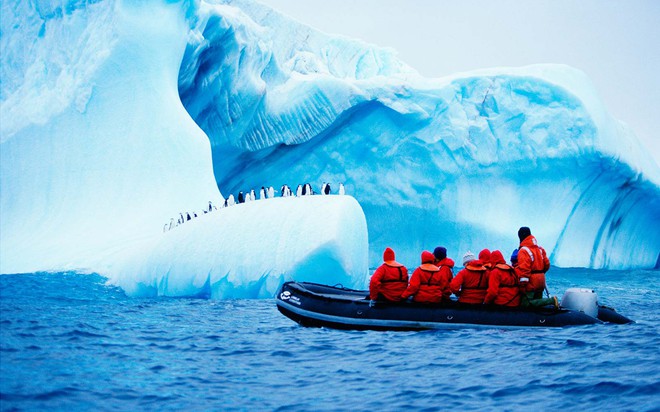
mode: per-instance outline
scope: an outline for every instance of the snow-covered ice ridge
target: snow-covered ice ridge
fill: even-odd
[[[351,253],[369,253],[368,266],[376,265],[385,246],[395,247],[399,260],[415,266],[420,251],[443,243],[454,257],[482,247],[513,249],[518,225],[529,225],[558,265],[621,268],[654,265],[660,246],[660,232],[652,230],[660,220],[660,172],[629,130],[608,115],[583,74],[563,66],[498,69],[441,79],[423,79],[390,51],[353,40],[321,34],[248,0],[214,4],[202,1],[2,1],[0,23],[0,273],[70,270],[97,271],[135,293],[193,294],[204,293],[219,296],[262,296],[306,261],[323,262],[337,270],[323,281],[360,285],[368,263]],[[278,241],[277,256],[287,262],[270,268],[257,261],[239,273],[235,259],[245,247],[257,255],[261,238],[249,231],[238,241],[212,248],[227,224],[249,228],[256,215],[268,216],[269,201],[249,204],[264,212],[234,216],[230,223],[213,214],[163,234],[162,225],[181,210],[196,210],[210,201],[219,205],[223,193],[265,186],[325,181],[344,182],[351,197],[331,196],[295,200],[327,203],[279,208],[278,220],[322,220],[325,207],[337,209],[315,249],[303,249],[310,235]],[[224,257],[232,266],[216,263]]]
[[[501,248],[507,253],[517,246],[516,228],[529,225],[558,265],[604,268],[653,267],[660,251],[660,231],[648,230],[660,223],[660,170],[630,130],[607,113],[585,73],[561,64],[491,69],[428,80],[397,59],[393,51],[353,40],[321,33],[291,20],[262,5],[245,0],[233,0],[217,4],[201,3],[179,73],[179,90],[185,107],[211,140],[215,177],[222,191],[280,181],[342,181],[363,207],[368,220],[371,264],[376,265],[385,246],[394,246],[403,260],[416,265],[420,251],[443,243],[456,258],[467,249]]]
[[[109,282],[121,286],[128,294],[142,296],[192,296],[201,295],[214,298],[234,298],[238,297],[271,298],[283,282],[292,279],[322,283],[340,283],[346,287],[361,288],[366,287],[368,276],[368,243],[365,217],[357,201],[351,196],[318,196],[282,197],[252,201],[217,210],[200,216],[133,249],[126,259],[111,271]]]

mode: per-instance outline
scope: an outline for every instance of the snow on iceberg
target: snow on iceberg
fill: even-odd
[[[516,228],[527,224],[551,253],[556,265],[619,268],[654,266],[660,249],[660,232],[647,230],[660,222],[660,169],[625,126],[608,115],[588,78],[577,70],[561,65],[544,65],[513,69],[491,69],[439,79],[423,79],[390,52],[358,41],[325,35],[250,1],[234,0],[226,4],[201,6],[179,73],[179,89],[185,107],[210,138],[215,176],[221,190],[228,192],[286,181],[342,181],[363,207],[368,220],[371,266],[377,265],[384,246],[394,246],[402,260],[416,265],[420,251],[443,243],[456,258],[467,249],[498,248],[508,251],[517,246]]]
[[[367,267],[368,247],[366,222],[363,211],[352,196],[304,196],[300,197],[283,197],[254,201],[220,209],[201,216],[175,228],[135,249],[133,255],[116,267],[109,276],[109,282],[121,286],[129,295],[148,296],[190,296],[201,295],[217,298],[257,297],[262,298],[272,297],[283,282],[292,279],[322,283],[342,284],[347,287],[366,288],[368,275]]]

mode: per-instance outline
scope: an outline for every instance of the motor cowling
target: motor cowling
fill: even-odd
[[[594,290],[583,288],[568,288],[564,294],[561,301],[561,306],[573,310],[582,312],[594,318],[598,318],[598,310],[597,295]]]

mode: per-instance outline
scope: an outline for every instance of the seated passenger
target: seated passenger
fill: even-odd
[[[433,252],[435,259],[434,263],[439,269],[439,274],[444,284],[442,288],[442,300],[447,302],[450,301],[451,291],[449,285],[453,277],[453,268],[455,264],[454,261],[446,256],[446,248],[442,247],[436,247]]]
[[[474,304],[482,304],[484,300],[487,291],[489,278],[488,271],[480,260],[477,260],[472,252],[468,251],[463,258],[463,263],[464,267],[453,279],[450,284],[450,288],[453,293],[458,296],[459,303]]]
[[[520,294],[518,278],[512,266],[507,265],[502,254],[498,249],[491,253],[491,259],[492,269],[489,274],[488,289],[484,301],[485,304],[491,304],[514,307],[520,305]]]
[[[443,295],[444,279],[439,274],[439,268],[433,264],[435,257],[430,251],[423,251],[421,255],[421,264],[412,274],[408,288],[403,293],[401,298],[406,299],[413,295],[414,302],[425,303],[437,303],[441,302]]]
[[[375,271],[371,278],[369,287],[370,291],[370,299],[373,301],[378,300],[401,301],[401,295],[406,289],[408,285],[408,272],[406,267],[395,261],[395,253],[391,248],[387,247],[383,254],[384,263],[379,267]]]

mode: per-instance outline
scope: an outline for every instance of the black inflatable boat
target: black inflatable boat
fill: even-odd
[[[631,323],[630,319],[620,315],[610,308],[599,306],[597,311],[598,317],[590,316],[580,311],[563,308],[546,307],[533,309],[527,308],[513,308],[478,305],[466,305],[455,302],[439,305],[420,304],[408,301],[395,303],[378,301],[373,307],[369,306],[368,292],[305,282],[287,282],[282,285],[276,297],[278,310],[287,317],[304,326],[357,330],[418,330],[448,328],[466,325],[488,327],[559,327],[605,323]]]

